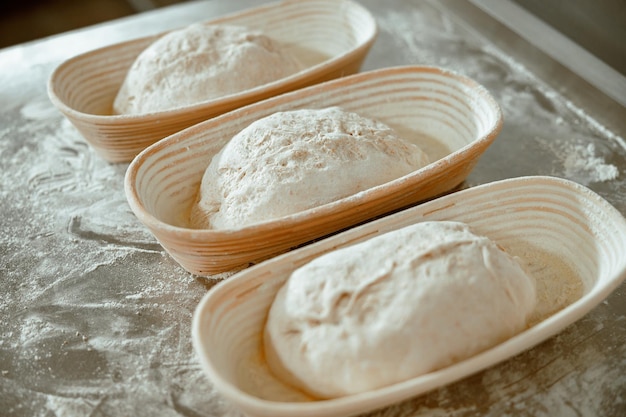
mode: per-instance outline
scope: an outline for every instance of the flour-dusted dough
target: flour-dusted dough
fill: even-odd
[[[413,225],[322,256],[296,270],[280,290],[271,307],[265,328],[264,340],[267,361],[271,369],[282,379],[316,396],[330,398],[367,391],[405,380],[446,366],[482,351],[522,331],[536,303],[535,282],[513,258],[500,249],[490,239],[473,234],[467,225],[455,222],[426,222]]]
[[[187,27],[170,32],[154,42],[140,54],[132,65],[114,101],[113,110],[119,114],[135,114],[166,110],[225,96],[272,82],[300,71],[303,67],[296,57],[287,52],[280,44],[262,33],[235,26],[221,25],[193,24]]]
[[[213,159],[203,177],[198,202],[191,212],[191,225],[200,228],[231,229],[295,213],[336,200],[400,177],[422,167],[428,163],[427,155],[417,146],[398,137],[393,130],[384,124],[335,107],[318,110],[308,109],[276,113],[253,123],[232,138]]]

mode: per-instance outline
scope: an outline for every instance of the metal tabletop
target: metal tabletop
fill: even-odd
[[[190,342],[191,316],[200,298],[222,277],[197,278],[186,272],[173,261],[132,214],[124,197],[123,179],[127,164],[109,164],[97,156],[76,130],[48,101],[46,81],[57,65],[76,54],[113,43],[178,27],[259,4],[253,0],[190,2],[0,50],[0,376],[0,416],[240,416],[214,389],[200,367]],[[542,48],[522,32],[524,27],[507,24],[490,1],[417,0],[361,1],[377,18],[380,32],[362,70],[406,64],[426,64],[446,67],[466,75],[486,86],[501,104],[505,118],[503,130],[465,182],[468,187],[505,178],[527,175],[550,175],[572,179],[596,191],[626,216],[626,115],[619,76],[599,83],[590,78],[604,70],[590,71],[591,77],[576,72],[576,57],[564,61],[549,50],[564,52],[558,45]],[[374,416],[626,416],[626,285],[621,285],[612,295],[582,319],[540,345],[505,362],[453,384],[370,414]]]

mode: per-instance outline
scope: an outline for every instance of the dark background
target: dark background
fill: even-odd
[[[22,43],[79,28],[182,2],[183,0],[0,0],[0,48]],[[227,0],[214,0],[218,1],[229,1]]]

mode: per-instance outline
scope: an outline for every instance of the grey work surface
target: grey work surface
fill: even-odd
[[[119,41],[166,30],[258,4],[251,0],[193,2],[22,45],[0,51],[0,283],[0,416],[235,416],[239,415],[213,388],[201,369],[190,342],[191,316],[199,300],[218,279],[202,279],[186,273],[163,250],[129,210],[123,191],[123,178],[127,164],[110,165],[94,154],[80,135],[48,101],[45,82],[58,64],[76,54]],[[571,179],[590,187],[626,215],[626,111],[519,39],[468,3],[450,1],[366,0],[361,2],[375,14],[381,32],[362,70],[405,64],[428,64],[446,67],[469,76],[486,86],[501,104],[506,119],[502,132],[464,184],[469,186],[521,175],[552,175]],[[517,357],[451,385],[371,414],[375,416],[617,416],[626,415],[626,285],[622,285],[592,312],[556,336]]]

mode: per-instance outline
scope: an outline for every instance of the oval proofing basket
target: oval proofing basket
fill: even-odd
[[[273,259],[239,273],[213,287],[205,296],[195,311],[192,329],[194,346],[206,372],[217,391],[248,415],[258,417],[341,417],[363,413],[395,403],[453,382],[505,360],[547,339],[582,317],[606,298],[626,277],[626,219],[611,205],[588,189],[570,181],[549,177],[523,177],[491,183],[454,193],[353,229]],[[321,255],[418,222],[450,220],[467,223],[475,233],[486,236],[528,265],[533,265],[531,272],[537,280],[538,304],[538,314],[527,330],[474,356],[441,369],[398,383],[367,392],[328,400],[314,400],[283,384],[270,373],[262,353],[262,336],[267,314],[277,292],[293,270]],[[563,295],[569,291],[573,279],[578,281],[579,293],[563,302]],[[545,310],[541,308],[555,303],[560,305],[555,309]]]
[[[342,78],[253,104],[199,124],[156,143],[137,156],[129,166],[125,181],[127,199],[134,213],[151,231],[167,251],[188,271],[201,275],[222,272],[247,266],[305,243],[449,191],[462,182],[500,131],[502,118],[498,105],[484,88],[470,79],[439,68],[411,66],[382,69]],[[302,108],[320,108],[336,106],[382,121],[395,128],[404,138],[421,146],[428,154],[432,163],[405,176],[346,198],[295,214],[238,229],[226,230],[197,230],[188,227],[188,213],[195,200],[203,174],[211,159],[230,138],[252,122],[278,111]]]
[[[149,145],[184,128],[239,107],[289,91],[357,72],[376,37],[377,29],[375,19],[365,8],[350,0],[301,0],[280,2],[248,10],[206,22],[206,24],[224,24],[237,25],[261,31],[282,44],[302,60],[306,68],[288,77],[242,92],[171,110],[135,115],[112,115],[112,104],[129,68],[139,54],[162,34],[124,42],[79,55],[62,63],[51,75],[48,85],[48,93],[52,102],[72,123],[99,154],[109,162],[127,162]]]

